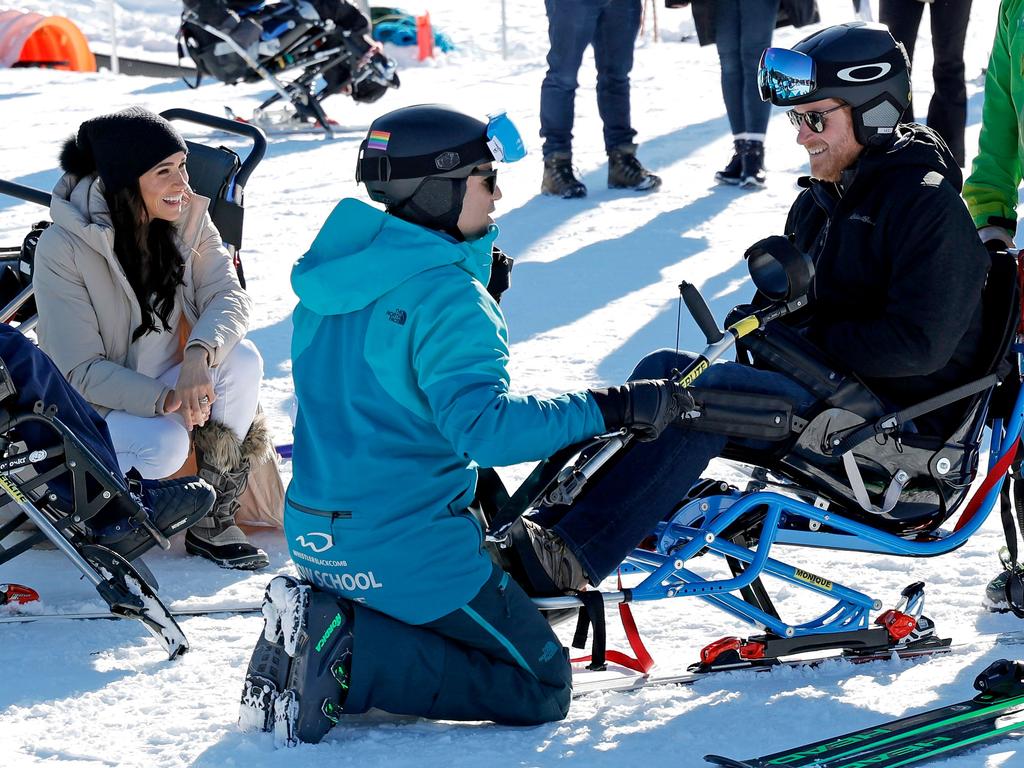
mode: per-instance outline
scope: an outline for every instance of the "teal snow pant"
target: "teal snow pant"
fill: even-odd
[[[489,579],[468,604],[432,622],[420,625],[408,625],[356,602],[350,603],[354,612],[353,645],[350,689],[343,708],[346,714],[362,713],[373,707],[392,713],[448,720],[488,720],[507,725],[533,725],[564,719],[569,709],[572,676],[567,654],[547,622],[518,585],[496,564]]]

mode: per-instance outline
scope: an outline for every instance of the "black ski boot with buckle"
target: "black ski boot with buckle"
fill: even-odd
[[[243,690],[239,723],[243,730],[273,731],[275,746],[295,746],[299,743],[317,743],[341,718],[349,686],[353,643],[351,610],[346,601],[285,576],[278,576],[268,584],[263,605],[265,628],[258,641],[248,668]]]

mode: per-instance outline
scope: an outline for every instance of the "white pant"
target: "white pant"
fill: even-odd
[[[184,419],[177,413],[142,418],[123,411],[111,411],[105,418],[122,473],[134,467],[146,478],[163,478],[178,470],[187,459],[190,448],[190,433],[185,429]],[[242,339],[218,366],[209,370],[216,397],[211,409],[211,417],[230,428],[240,441],[244,439],[255,417],[263,372],[263,360],[255,345],[247,339]],[[157,378],[172,388],[177,381],[181,364],[174,366]]]

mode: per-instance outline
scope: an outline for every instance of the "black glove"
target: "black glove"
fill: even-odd
[[[492,245],[492,264],[490,276],[486,289],[496,303],[500,303],[502,294],[511,286],[511,272],[515,261],[495,245]]]
[[[685,388],[670,379],[630,381],[621,386],[589,391],[601,411],[607,429],[612,430],[624,427],[634,432],[641,441],[655,440],[668,425],[677,420],[682,414],[695,408],[693,398]]]

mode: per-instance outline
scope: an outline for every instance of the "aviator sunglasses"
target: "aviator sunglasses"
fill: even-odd
[[[849,105],[841,104],[841,105],[822,111],[816,111],[798,112],[795,110],[790,110],[786,113],[792,125],[799,130],[802,123],[807,125],[810,130],[815,133],[822,133],[825,128],[825,116],[835,111],[842,109]]]

